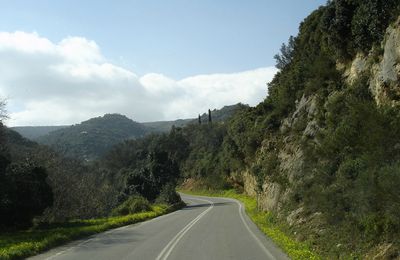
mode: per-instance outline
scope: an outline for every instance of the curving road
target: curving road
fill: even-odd
[[[181,194],[182,198],[189,206],[175,212],[141,223],[115,229],[53,249],[43,254],[35,256],[29,259],[92,259],[96,260],[109,259],[115,260],[120,259],[135,259],[144,260],[148,259],[163,260],[169,259],[173,260],[224,259],[288,259],[288,257],[267,238],[262,234],[246,215],[242,206],[238,201],[232,199],[192,196]]]

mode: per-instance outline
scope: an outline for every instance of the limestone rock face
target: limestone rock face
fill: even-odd
[[[344,76],[346,79],[347,83],[351,84],[360,77],[360,75],[368,69],[368,63],[367,65],[368,59],[367,60],[368,57],[360,53],[356,55],[356,57],[351,64],[350,68],[346,70],[345,69]]]
[[[257,182],[256,178],[247,171],[246,171],[241,174],[243,174],[244,192],[248,195],[254,197],[258,196],[257,195]]]
[[[398,259],[400,253],[392,243],[384,243],[376,247],[372,248],[370,252],[365,256],[365,259],[372,260],[383,260],[394,259]]]
[[[380,104],[389,103],[393,105],[400,105],[400,19],[398,19],[396,23],[388,28],[386,34],[384,44],[383,42],[384,52],[383,57],[381,62],[373,65],[371,71],[372,77],[370,83],[370,88],[374,96],[377,103]]]
[[[304,221],[315,228],[315,235],[324,232],[324,217],[321,212],[306,212],[301,205],[297,205],[293,208],[285,209],[290,197],[295,190],[296,185],[313,172],[305,170],[305,143],[318,146],[317,136],[323,129],[318,123],[318,118],[324,115],[324,104],[320,104],[321,99],[315,94],[308,96],[304,95],[297,101],[295,111],[282,120],[280,129],[266,137],[256,153],[255,164],[263,165],[262,163],[270,159],[269,155],[273,154],[279,163],[278,170],[272,174],[264,173],[264,179],[258,179],[248,170],[242,173],[245,193],[257,198],[259,209],[273,212],[284,217],[290,225],[301,225]],[[368,54],[358,53],[352,62],[345,64],[337,64],[337,68],[341,71],[345,82],[349,85],[353,84],[364,75],[368,76],[368,85],[378,105],[388,104],[394,106],[400,106],[400,16],[399,19],[387,29],[381,48],[375,46]],[[340,90],[330,93],[330,97],[340,94]]]
[[[258,206],[264,210],[277,212],[279,209],[281,201],[281,196],[283,192],[283,190],[280,184],[271,182],[265,182],[262,187],[262,193],[261,191],[262,196],[259,196],[258,201]]]

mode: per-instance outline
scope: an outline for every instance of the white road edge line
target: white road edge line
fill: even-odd
[[[126,229],[134,227],[136,228],[141,227],[149,223],[155,222],[165,217],[173,215],[177,213],[177,211],[171,213],[154,218],[144,222],[136,223],[112,229],[107,231],[92,235],[94,237],[86,239],[78,244],[67,248],[52,255],[44,259],[46,260],[50,260],[55,258],[69,251],[77,248],[89,242],[96,240],[100,236],[101,236],[113,233],[117,231]],[[70,242],[73,243],[74,241]]]
[[[276,259],[269,251],[259,239],[250,228],[247,223],[243,215],[243,208],[242,204],[236,201],[240,206],[239,207],[240,216],[246,228],[250,233],[259,245],[270,259]]]
[[[244,225],[248,231],[257,243],[262,249],[267,256],[271,259],[275,260],[276,259],[269,251],[256,235],[254,233],[250,228],[244,217],[243,212],[244,210],[242,205],[238,200],[230,198],[222,197],[215,197],[218,198],[225,199],[229,201],[232,201],[238,204],[239,206],[239,214],[242,221]],[[207,196],[202,196],[205,197]]]
[[[157,257],[156,260],[166,260],[169,256],[175,247],[182,238],[199,220],[204,216],[214,207],[214,203],[213,202],[208,200],[195,198],[195,200],[205,201],[206,202],[210,203],[211,206],[200,214],[188,224],[172,238],[170,242],[166,245]]]

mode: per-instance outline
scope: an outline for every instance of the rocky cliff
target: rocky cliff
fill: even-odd
[[[310,165],[310,156],[308,156],[310,149],[317,151],[326,133],[326,123],[329,112],[329,106],[348,93],[349,89],[364,79],[378,110],[382,108],[388,109],[398,116],[400,97],[400,17],[386,29],[383,40],[379,44],[375,45],[367,52],[358,52],[352,59],[345,61],[336,60],[336,68],[340,73],[345,87],[331,91],[324,97],[319,93],[304,94],[296,100],[294,110],[282,120],[278,131],[267,135],[256,152],[255,159],[247,169],[257,168],[257,164],[267,169],[272,157],[275,162],[276,167],[273,174],[264,173],[261,179],[247,170],[243,171],[244,192],[257,197],[259,209],[273,212],[293,228],[292,231],[298,234],[295,230],[299,230],[303,232],[299,239],[314,237],[316,242],[320,239],[324,239],[324,235],[332,226],[323,207],[304,207],[305,202],[297,193],[297,189],[311,188],[307,180],[315,181],[317,170]],[[378,241],[378,245],[369,250],[365,249],[368,253],[363,256],[373,259],[389,259],[399,257],[398,248],[392,243]],[[334,251],[340,251],[343,245],[338,242]],[[327,160],[323,157],[313,156],[315,160]],[[333,195],[340,194],[340,187]],[[321,186],[321,190],[332,188]],[[316,200],[321,194],[314,194]],[[352,200],[351,196],[343,199]],[[335,180],[340,179],[336,175]]]

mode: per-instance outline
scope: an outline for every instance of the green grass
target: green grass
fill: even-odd
[[[236,199],[240,201],[244,204],[247,214],[258,227],[280,247],[285,251],[290,258],[295,259],[322,259],[322,257],[312,251],[308,245],[297,241],[284,232],[282,230],[282,226],[275,221],[271,213],[258,211],[256,199],[243,194],[239,194],[233,190],[221,191],[212,191],[198,190],[194,191],[180,190],[182,192],[187,194],[208,196],[217,197],[227,197]]]
[[[79,238],[81,238],[105,231],[110,229],[140,222],[168,213],[176,209],[178,207],[171,207],[164,205],[153,205],[151,211],[122,216],[97,219],[83,220],[77,220],[52,226],[48,228],[34,228],[30,230],[8,233],[0,233],[0,260],[16,259],[20,259],[37,254],[51,248]]]

